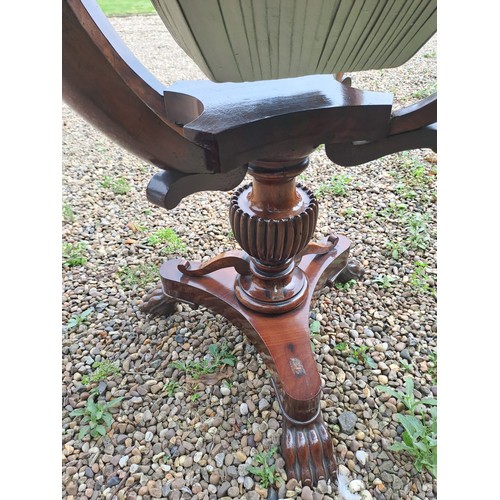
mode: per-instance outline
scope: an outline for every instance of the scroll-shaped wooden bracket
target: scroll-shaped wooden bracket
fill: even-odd
[[[330,234],[327,239],[328,243],[322,243],[310,242],[295,258],[295,260],[298,264],[304,255],[323,255],[332,251],[336,248],[335,247],[339,240],[338,235]]]
[[[223,174],[210,173],[202,174],[185,174],[175,171],[168,170],[160,171],[151,178],[146,191],[148,201],[156,205],[166,209],[171,209],[178,205],[183,198],[197,192],[210,190],[229,191],[239,185],[244,179],[247,169],[247,164]]]
[[[234,250],[225,252],[203,263],[186,261],[178,265],[178,270],[188,276],[203,276],[221,269],[233,267],[239,275],[247,275],[251,274],[249,256],[243,251]]]
[[[353,166],[368,162],[395,152],[421,148],[430,148],[437,153],[437,92],[431,96],[422,100],[415,104],[394,112],[391,118],[387,136],[373,141],[356,141],[339,144],[325,144],[326,155],[336,163],[343,166]]]

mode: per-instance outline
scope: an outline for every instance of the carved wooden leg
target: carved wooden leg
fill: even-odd
[[[184,261],[178,260],[167,261],[162,265],[160,272],[163,288],[161,292],[171,300],[192,301],[226,317],[242,330],[260,353],[272,375],[276,390],[276,396],[283,414],[282,454],[286,464],[287,474],[306,484],[316,484],[319,479],[333,477],[336,467],[332,443],[320,412],[321,382],[310,344],[309,323],[310,304],[329,276],[336,275],[346,266],[350,244],[346,237],[340,236],[337,244],[328,253],[304,255],[299,265],[308,283],[307,296],[301,305],[290,311],[276,315],[257,312],[241,304],[234,293],[234,286],[239,274],[232,268],[223,268],[202,276],[185,275],[181,270]],[[331,243],[326,239],[319,243],[326,246]]]
[[[141,311],[147,314],[167,316],[171,315],[175,311],[175,302],[183,302],[189,304],[193,309],[197,309],[198,305],[186,299],[176,299],[165,293],[161,281],[158,286],[145,295],[140,306]]]
[[[161,281],[158,286],[145,295],[142,301],[140,308],[141,311],[147,314],[160,315],[169,315],[173,313],[176,300],[164,293]]]
[[[360,280],[363,278],[365,271],[364,269],[358,261],[354,259],[349,259],[346,266],[337,275],[333,275],[328,278],[327,282],[329,286],[333,286],[334,283],[345,283],[351,280]]]
[[[317,484],[319,480],[334,477],[337,467],[333,449],[333,445],[327,429],[319,412],[317,417],[306,423],[298,422],[283,414],[282,454],[285,458],[285,462],[287,466],[287,476],[299,480],[305,485]]]

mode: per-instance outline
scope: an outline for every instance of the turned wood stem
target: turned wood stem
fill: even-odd
[[[295,262],[295,258],[308,244],[314,232],[317,219],[318,206],[312,192],[296,183],[296,177],[307,167],[309,160],[308,156],[292,159],[256,161],[249,165],[248,172],[254,179],[253,183],[238,189],[231,200],[230,217],[231,226],[236,239],[245,252],[250,256],[250,274],[238,277],[235,284],[235,294],[240,302],[251,309],[260,312],[273,314],[286,312],[299,306],[306,297],[308,285],[307,278]]]
[[[248,172],[253,178],[252,188],[248,194],[246,202],[243,206],[248,212],[255,216],[273,219],[279,219],[296,215],[303,211],[308,202],[296,188],[296,176],[306,169],[310,159],[307,157],[299,160],[285,161],[257,161],[249,164]]]

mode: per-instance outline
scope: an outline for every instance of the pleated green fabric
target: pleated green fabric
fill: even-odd
[[[403,64],[415,54],[437,30],[437,0],[152,0],[155,9],[176,41],[210,79],[219,82],[238,82],[295,77],[311,74],[330,74],[396,67]]]

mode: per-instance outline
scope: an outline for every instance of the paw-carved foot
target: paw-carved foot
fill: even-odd
[[[173,298],[165,294],[161,283],[143,298],[143,302],[140,307],[141,311],[147,314],[160,315],[171,315],[174,311],[176,299]]]
[[[335,283],[345,283],[351,280],[360,280],[363,278],[365,271],[361,264],[357,260],[353,259],[349,259],[346,266],[340,272],[337,276],[335,276],[328,280],[328,284],[331,286]]]
[[[289,478],[294,478],[309,486],[317,484],[319,480],[333,478],[337,469],[337,464],[334,456],[332,440],[320,414],[313,421],[304,424],[284,418],[283,421],[282,454],[285,460],[287,474]]]

